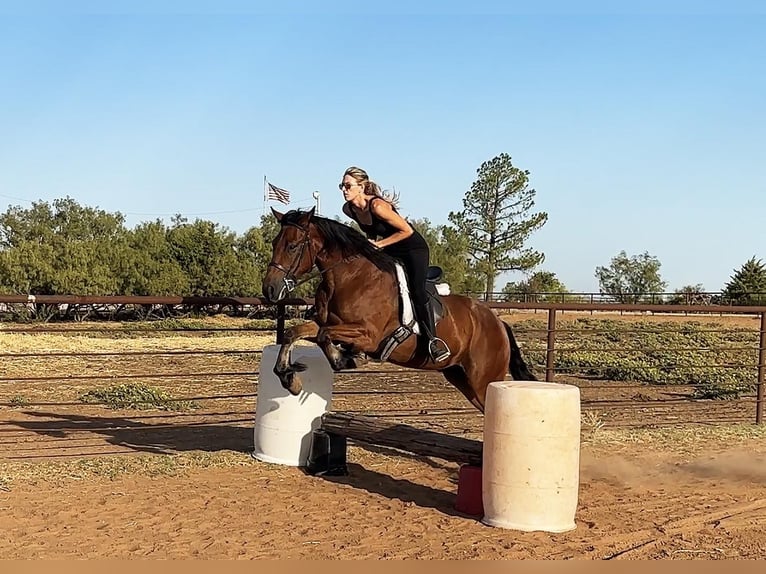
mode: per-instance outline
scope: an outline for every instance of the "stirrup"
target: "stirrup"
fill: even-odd
[[[441,339],[437,337],[433,337],[429,342],[428,348],[429,354],[434,362],[442,362],[446,360],[451,356],[451,352],[445,342]],[[439,342],[443,347],[443,349],[438,349]]]

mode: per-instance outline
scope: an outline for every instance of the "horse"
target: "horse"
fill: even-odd
[[[305,369],[305,365],[290,362],[290,351],[296,342],[303,339],[316,343],[322,350],[334,371],[360,367],[369,359],[386,361],[404,367],[439,372],[483,414],[487,387],[491,382],[504,380],[509,371],[514,380],[536,380],[523,358],[510,326],[504,322],[483,302],[457,294],[440,295],[431,293],[433,306],[441,306],[441,318],[436,325],[436,335],[446,342],[452,354],[445,362],[438,363],[431,361],[422,337],[402,329],[402,307],[396,261],[371,243],[364,235],[349,225],[316,215],[313,208],[308,211],[293,210],[283,214],[271,208],[280,225],[279,232],[272,242],[273,254],[262,284],[262,294],[269,304],[284,300],[315,266],[322,278],[315,292],[315,312],[312,320],[287,329],[273,370],[283,386],[293,395],[298,395],[302,389],[299,373]]]

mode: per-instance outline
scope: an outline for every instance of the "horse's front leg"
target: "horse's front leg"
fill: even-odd
[[[367,328],[358,324],[341,324],[320,327],[317,337],[317,343],[324,352],[332,368],[337,371],[358,367],[367,362],[365,354],[377,350],[378,343],[371,336]],[[347,349],[342,349],[343,345]]]
[[[316,337],[319,331],[319,325],[314,322],[307,322],[290,328],[285,331],[284,339],[279,351],[273,370],[279,379],[283,387],[287,389],[291,394],[295,395],[299,394],[302,388],[302,383],[297,373],[303,371],[306,367],[301,363],[290,363],[290,352],[296,342],[302,339]]]

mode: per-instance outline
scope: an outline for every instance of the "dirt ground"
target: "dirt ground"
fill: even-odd
[[[30,349],[49,351],[48,360],[4,359],[0,389],[0,558],[98,558],[521,559],[683,559],[766,558],[766,431],[751,424],[723,425],[653,424],[652,411],[631,410],[622,414],[593,409],[583,416],[579,498],[575,530],[566,533],[524,532],[490,527],[455,510],[458,464],[357,443],[349,447],[350,476],[314,477],[297,468],[260,462],[252,459],[258,357],[247,353],[257,342],[252,336],[234,335],[207,340],[203,348],[198,338],[165,338],[145,345],[122,340],[34,335],[12,343],[3,335],[6,346],[18,354]],[[483,418],[453,389],[438,377],[372,364],[362,372],[337,377],[332,409],[389,417],[412,425],[479,439]],[[188,412],[117,410],[78,401],[84,390],[113,383],[125,372],[167,388],[174,396],[193,399],[200,408]],[[134,348],[150,349],[224,349],[226,355],[54,356],[69,345],[99,353]],[[620,387],[610,398],[632,397],[638,391]],[[40,373],[57,373],[58,379],[39,380]],[[725,408],[709,401],[694,408]],[[152,380],[159,372],[179,377]],[[598,388],[597,395],[609,397],[607,389]],[[76,379],[85,372],[94,378]]]

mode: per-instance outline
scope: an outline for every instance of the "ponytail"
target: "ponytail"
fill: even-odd
[[[382,188],[375,182],[371,180],[367,180],[364,185],[364,190],[367,195],[372,195],[380,198],[386,201],[396,207],[399,205],[399,193],[388,193],[382,190]]]
[[[394,207],[398,207],[399,199],[399,195],[396,193],[387,193],[375,182],[369,179],[369,177],[366,171],[356,166],[352,166],[345,171],[344,176],[349,175],[363,185],[364,194],[381,198],[389,203]]]

